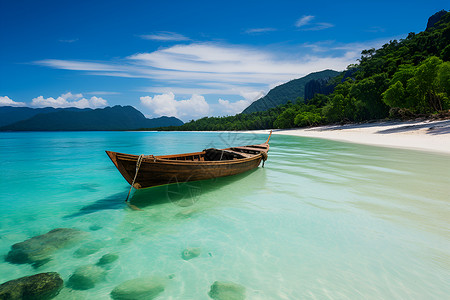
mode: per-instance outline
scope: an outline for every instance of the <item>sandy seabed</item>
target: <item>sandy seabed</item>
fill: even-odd
[[[273,130],[273,134],[277,134],[327,139],[353,143],[418,150],[432,152],[444,153],[450,155],[450,120],[440,120],[438,121],[410,121],[406,122],[394,121],[390,121],[360,124],[334,125],[323,126],[308,128],[286,129],[277,129]],[[269,130],[258,130],[256,131],[246,131],[256,133],[269,132]]]

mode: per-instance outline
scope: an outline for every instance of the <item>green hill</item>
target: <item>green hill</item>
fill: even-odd
[[[35,115],[27,119],[23,120],[1,127],[0,131],[86,131],[131,130],[142,128],[152,128],[166,126],[178,126],[184,123],[175,117],[162,117],[151,119],[147,119],[141,112],[130,106],[119,106],[109,107],[101,109],[51,109]],[[25,114],[30,114],[29,108],[22,108]],[[8,110],[8,108],[0,107],[0,112],[3,110]],[[17,115],[20,115],[20,110],[15,110]]]
[[[337,72],[328,70],[312,74],[276,87],[265,96],[248,107],[243,113],[227,117],[207,117],[187,123],[179,127],[163,128],[163,130],[240,130],[274,128],[286,128],[319,125],[333,123],[357,122],[377,119],[394,118],[438,117],[450,117],[450,12],[440,11],[429,18],[425,32],[410,33],[404,39],[391,41],[378,49],[370,49],[362,51],[360,59],[348,67],[346,71],[326,82],[310,76],[315,75],[326,77],[336,76]],[[304,100],[296,101],[308,89]],[[334,90],[329,93],[332,86]]]
[[[327,79],[337,76],[339,72],[331,70],[325,70],[318,72],[312,73],[304,77],[297,79],[292,80],[286,83],[280,85],[270,90],[267,95],[254,102],[242,112],[247,114],[260,111],[265,111],[271,108],[273,108],[279,105],[285,104],[289,101],[295,101],[299,97],[305,97],[305,87],[308,82],[312,80]]]

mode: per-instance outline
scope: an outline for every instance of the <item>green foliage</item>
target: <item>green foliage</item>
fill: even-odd
[[[401,68],[394,75],[387,90],[383,94],[383,101],[391,107],[406,108],[416,113],[430,113],[440,111],[449,107],[450,67],[450,62],[444,62],[436,56],[431,56],[415,67],[408,65]]]
[[[329,97],[325,95],[321,94],[316,94],[312,99],[308,100],[307,104],[310,105],[314,105],[317,107],[323,107],[329,101]]]
[[[314,80],[330,78],[337,76],[339,72],[331,70],[323,70],[323,71],[312,73],[305,76],[301,78],[292,80],[286,83],[280,85],[270,90],[267,95],[258,100],[254,102],[242,112],[247,114],[259,111],[265,111],[269,109],[277,106],[286,104],[288,101],[292,101],[298,97],[303,97],[305,93],[305,86],[309,81]]]
[[[335,122],[360,121],[393,117],[410,118],[415,114],[432,113],[450,108],[450,13],[446,13],[433,27],[417,34],[411,32],[405,39],[389,41],[379,49],[370,49],[362,51],[359,63],[350,65],[345,72],[333,78],[329,83],[336,87],[331,95],[316,95],[305,104],[302,99],[294,104],[287,102],[303,95],[306,77],[292,81],[273,89],[261,101],[257,101],[243,113],[235,116],[215,118],[204,118],[173,129],[176,130],[235,130],[277,128],[287,128],[297,126],[309,126]],[[320,72],[312,75],[324,75]]]
[[[274,127],[277,128],[290,128],[294,127],[294,119],[297,113],[297,112],[294,107],[290,107],[283,111],[277,118],[274,123]]]
[[[406,107],[406,101],[404,101],[405,97],[405,90],[402,81],[397,81],[388,88],[383,94],[383,101],[388,105],[391,107]]]
[[[441,87],[447,94],[448,96],[450,93],[450,62],[443,62],[441,66],[439,71],[438,76],[439,83]]]
[[[337,122],[343,120],[344,120],[345,116],[344,115],[345,104],[344,103],[346,98],[342,94],[336,93],[333,97],[323,108],[322,112],[326,119],[330,122]]]
[[[323,108],[323,114],[328,122],[357,121],[386,118],[389,114],[389,109],[393,107],[404,108],[401,115],[406,116],[409,112],[420,113],[432,113],[449,108],[449,68],[448,61],[450,57],[450,13],[446,13],[436,25],[429,30],[416,34],[410,33],[407,38],[399,41],[394,40],[384,45],[379,49],[370,49],[362,51],[358,66],[349,66],[348,70],[358,68],[353,80],[348,79],[337,85],[327,104]]]
[[[323,122],[324,118],[319,112],[306,111],[302,111],[295,116],[294,123],[297,126],[301,127],[319,125]]]
[[[175,127],[171,127],[159,128],[159,130],[195,131],[206,131],[241,130],[264,129],[274,128],[273,123],[277,118],[287,107],[293,104],[285,104],[265,111],[248,114],[238,114],[234,116],[218,117],[205,117],[197,120],[193,120],[181,126]]]

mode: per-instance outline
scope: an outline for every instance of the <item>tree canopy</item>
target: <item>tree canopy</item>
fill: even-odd
[[[287,103],[264,111],[225,117],[206,117],[175,128],[165,128],[169,130],[235,130],[300,127],[339,122],[356,122],[397,116],[395,112],[402,111],[402,115],[431,114],[450,109],[450,12],[447,12],[432,26],[417,34],[411,33],[404,39],[391,41],[380,48],[363,50],[357,63],[351,65],[337,77],[333,78],[331,84],[335,87],[333,92],[328,95],[315,94],[313,98],[306,101],[299,95]]]

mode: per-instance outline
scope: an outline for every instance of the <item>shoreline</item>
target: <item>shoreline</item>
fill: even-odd
[[[381,121],[373,123],[338,125],[330,125],[307,128],[277,129],[273,129],[273,134],[287,135],[304,137],[319,138],[358,144],[415,150],[445,154],[450,155],[450,119],[445,120],[431,121]],[[250,130],[241,132],[254,133],[267,133],[271,130]]]

